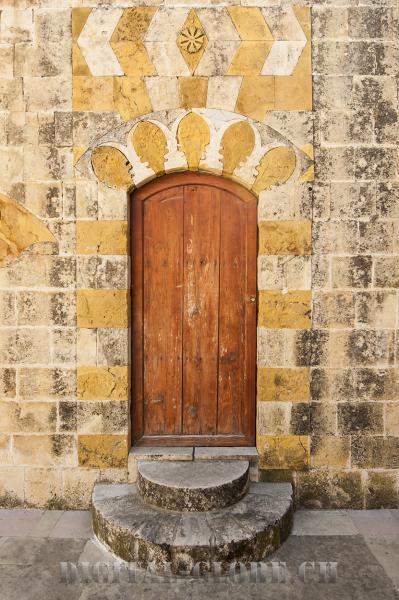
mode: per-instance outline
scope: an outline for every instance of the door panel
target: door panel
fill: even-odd
[[[132,328],[132,368],[133,380],[132,421],[134,443],[152,445],[253,445],[255,422],[256,294],[257,214],[256,199],[240,186],[217,177],[191,173],[166,176],[142,188],[133,196],[132,217],[132,292],[133,319]]]

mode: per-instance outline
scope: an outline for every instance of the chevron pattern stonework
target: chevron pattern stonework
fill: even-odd
[[[233,111],[254,119],[262,121],[269,110],[308,110],[312,109],[311,71],[310,10],[305,6],[237,6],[206,8],[137,6],[129,8],[75,8],[72,15],[73,41],[73,106],[76,111],[118,112],[125,121],[153,111],[181,108],[213,108]]]

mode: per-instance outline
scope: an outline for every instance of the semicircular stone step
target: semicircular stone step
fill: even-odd
[[[239,500],[246,492],[249,481],[249,461],[236,461],[189,461],[154,462],[142,461],[138,463],[138,474],[137,481],[138,489],[144,501],[164,509],[182,511],[208,511],[228,506]]]
[[[150,566],[160,573],[164,573],[167,566],[174,574],[186,575],[197,565],[201,573],[211,571],[215,562],[220,563],[222,573],[228,572],[230,566],[238,561],[246,563],[259,561],[276,550],[289,534],[292,526],[293,512],[292,486],[288,483],[252,483],[247,494],[234,505],[210,512],[183,512],[167,511],[145,503],[139,494],[135,484],[96,484],[93,493],[93,530],[98,539],[123,560],[134,563],[143,568]]]

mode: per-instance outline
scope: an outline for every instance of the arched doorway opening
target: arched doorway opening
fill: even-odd
[[[132,275],[132,439],[135,445],[207,446],[253,446],[255,441],[257,201],[251,193],[234,182],[208,174],[186,172],[166,175],[133,192],[131,207]]]

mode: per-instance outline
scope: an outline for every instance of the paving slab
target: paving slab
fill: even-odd
[[[387,537],[391,536],[395,537],[399,537],[399,520],[395,518],[391,510],[383,509],[374,510],[347,510],[348,514],[359,532],[367,538],[376,536],[378,537],[382,536]]]
[[[89,511],[65,511],[50,533],[50,538],[61,538],[65,539],[69,538],[84,539],[92,538],[91,516]]]
[[[60,561],[77,561],[84,548],[85,540],[77,539],[69,539],[66,544],[64,539],[9,537],[0,547],[0,564],[7,564],[11,565],[22,564],[42,564],[47,567],[50,564],[59,564]]]
[[[40,519],[34,527],[34,528],[25,534],[31,537],[47,537],[53,532],[54,528],[64,513],[64,511],[58,510],[48,510],[43,513]]]
[[[375,557],[382,566],[387,574],[391,579],[397,591],[399,592],[399,536],[387,538],[381,537],[382,538],[375,537],[366,539],[367,545]]]
[[[292,535],[302,536],[343,535],[341,536],[355,535],[359,532],[346,511],[336,510],[297,510],[294,514],[294,523],[292,531]]]
[[[42,518],[44,513],[44,510],[28,509],[10,509],[8,513],[2,511],[0,517],[0,536],[21,536],[23,537],[30,534],[36,527]]]

